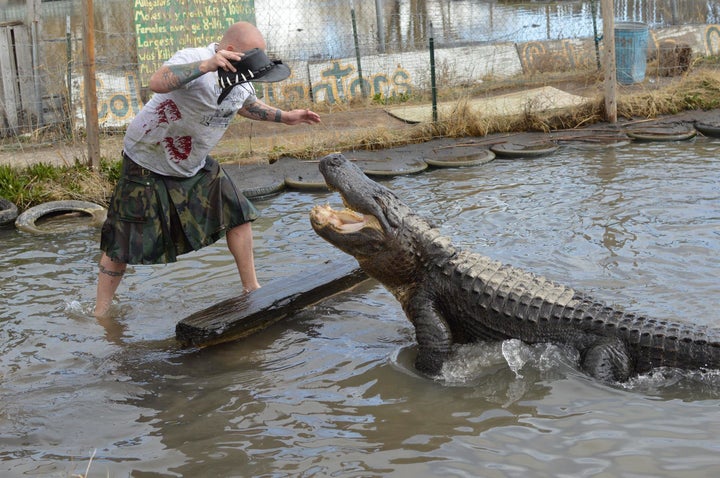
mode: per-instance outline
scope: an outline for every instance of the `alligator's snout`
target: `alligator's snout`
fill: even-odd
[[[341,153],[333,153],[321,158],[319,165],[319,169],[329,187],[334,190],[342,192],[348,190],[350,184],[358,188],[358,182],[363,182],[366,177],[360,168],[349,160]]]
[[[346,207],[363,214],[375,217],[386,234],[390,232],[392,223],[383,207],[383,202],[386,197],[395,197],[388,189],[376,183],[366,176],[364,172],[341,153],[334,153],[324,157],[320,160],[319,169],[330,189],[339,192]]]
[[[325,170],[335,167],[342,166],[347,160],[342,153],[331,153],[322,158],[321,158],[319,167],[321,172],[325,175]]]

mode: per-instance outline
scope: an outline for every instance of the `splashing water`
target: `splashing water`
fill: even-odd
[[[514,372],[517,378],[523,378],[523,376],[520,372],[525,365],[531,358],[531,351],[529,347],[518,339],[511,339],[502,342],[501,351],[502,349],[502,354],[511,370]]]

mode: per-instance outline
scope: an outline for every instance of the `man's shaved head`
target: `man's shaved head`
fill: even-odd
[[[219,49],[222,49],[240,52],[250,50],[254,48],[266,49],[266,43],[262,34],[254,25],[248,22],[237,22],[229,27],[223,36],[219,44]]]

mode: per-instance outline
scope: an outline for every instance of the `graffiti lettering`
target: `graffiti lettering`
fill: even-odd
[[[137,75],[133,73],[122,73],[115,75],[99,73],[96,77],[98,120],[102,126],[122,126],[128,124],[139,112],[143,105],[140,95]],[[83,80],[79,78],[74,80],[72,84],[73,92],[73,97],[80,99],[74,105],[76,118],[84,120],[85,102]]]
[[[705,46],[707,55],[712,56],[720,55],[720,26],[716,25],[711,25],[706,28],[705,34]]]
[[[571,40],[558,40],[560,41],[542,42],[537,41],[524,43],[518,47],[520,51],[520,60],[525,72],[565,71],[575,69],[591,67],[594,61],[592,53],[594,51],[591,43],[586,41],[581,44]]]
[[[320,72],[320,77],[324,79],[309,86],[306,82],[288,80],[279,85],[277,84],[258,83],[254,85],[259,95],[271,102],[281,98],[287,101],[295,101],[310,100],[314,102],[332,104],[362,97],[362,84],[370,96],[378,95],[385,97],[407,96],[412,93],[412,82],[410,73],[399,65],[390,76],[380,73],[361,79],[355,74],[355,67],[351,65],[344,66],[335,60],[330,67]]]
[[[98,107],[98,118],[101,124],[116,125],[128,124],[139,111],[142,105],[138,92],[136,75],[129,74],[124,77],[125,86],[124,91],[120,91],[105,99],[99,98]],[[102,80],[98,78],[97,83],[97,90],[100,91],[106,90]]]
[[[312,94],[315,101],[333,104],[345,100],[362,97],[363,89],[371,96],[379,95],[385,97],[392,97],[410,94],[412,90],[410,76],[408,71],[398,66],[390,77],[382,73],[371,75],[361,80],[356,73],[355,67],[351,65],[344,66],[337,62],[333,62],[331,67],[321,72],[320,76],[329,80],[316,83],[312,85]]]

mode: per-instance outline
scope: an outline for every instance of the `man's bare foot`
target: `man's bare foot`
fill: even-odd
[[[98,301],[96,304],[93,315],[99,319],[106,318],[109,316],[111,305],[113,303],[106,301]]]
[[[261,286],[259,284],[254,287],[244,287],[243,290],[244,295],[253,291],[261,288]]]

